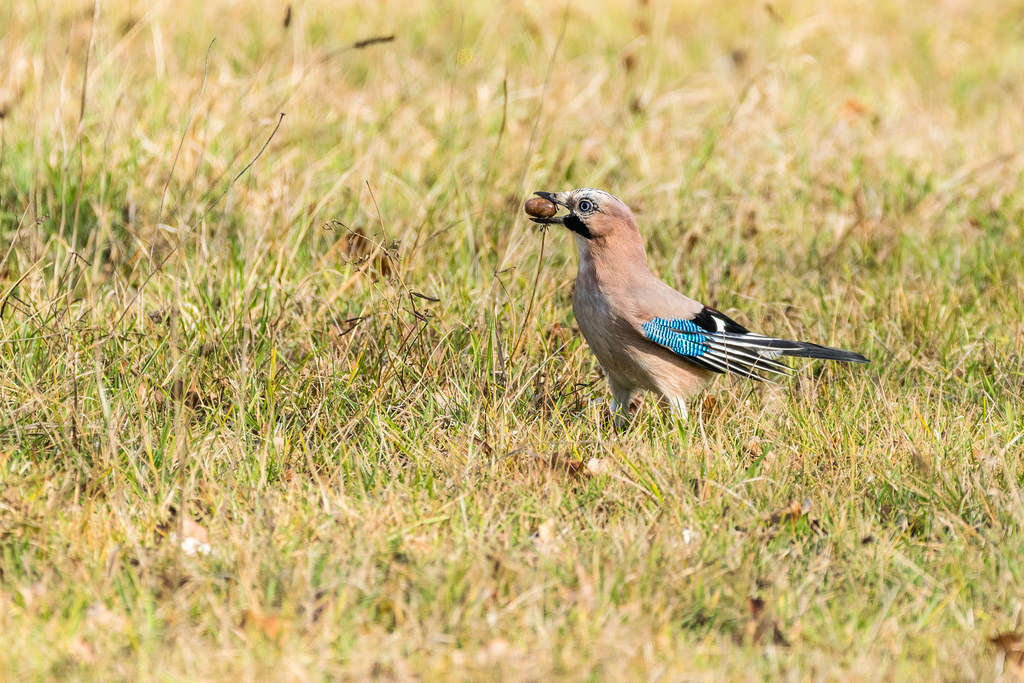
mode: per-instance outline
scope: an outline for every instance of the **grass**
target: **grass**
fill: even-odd
[[[1023,272],[1024,14],[1000,2],[895,3],[624,3],[594,4],[390,2],[346,5],[277,3],[111,3],[12,3],[0,12],[0,545],[0,672],[9,679],[417,678],[600,679],[989,679],[1014,672],[1014,655],[997,652],[988,639],[1021,627],[1024,595],[1024,277]],[[520,210],[531,191],[604,187],[636,208],[654,269],[671,283],[758,330],[859,350],[873,360],[865,368],[808,364],[778,389],[722,378],[678,425],[649,400],[630,431],[616,434],[607,416],[608,392],[570,314],[575,245],[564,233],[539,234]],[[395,40],[355,48],[354,42],[392,34]]]

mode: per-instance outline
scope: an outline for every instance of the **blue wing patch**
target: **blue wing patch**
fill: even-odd
[[[708,351],[708,345],[707,332],[692,321],[679,319],[669,320],[654,318],[642,325],[645,336],[652,341],[669,349],[679,355],[689,357],[697,357],[704,356]]]

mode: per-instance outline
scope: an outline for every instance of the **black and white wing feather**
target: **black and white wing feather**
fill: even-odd
[[[692,319],[668,319],[656,317],[642,324],[642,330],[648,339],[668,349],[693,364],[715,372],[732,373],[759,380],[765,379],[764,374],[791,375],[792,369],[777,360],[783,356],[817,358],[846,362],[868,363],[867,359],[860,354],[810,343],[774,338],[752,333],[719,311],[706,306]]]

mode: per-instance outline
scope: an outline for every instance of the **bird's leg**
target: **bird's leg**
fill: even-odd
[[[620,382],[608,374],[608,381],[613,397],[611,406],[616,430],[621,431],[629,425],[642,400],[637,389]]]
[[[688,406],[683,398],[663,396],[660,401],[662,405],[668,407],[676,418],[682,421],[686,421],[688,417]]]

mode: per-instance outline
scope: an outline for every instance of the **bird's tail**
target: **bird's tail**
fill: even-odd
[[[811,343],[779,339],[769,338],[760,340],[758,346],[776,351],[783,356],[822,359],[844,362],[861,363],[870,363],[866,357],[858,353]]]
[[[783,356],[833,360],[842,362],[869,363],[868,359],[861,354],[811,343],[768,337],[751,333],[729,333],[725,332],[703,336],[704,353],[687,360],[715,372],[729,372],[760,380],[767,380],[763,373],[789,376],[794,372],[792,368],[777,360]]]

